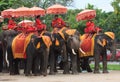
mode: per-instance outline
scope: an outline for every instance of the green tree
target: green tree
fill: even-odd
[[[14,0],[1,0],[0,3],[0,11],[5,10],[3,9],[7,9],[11,7],[12,7]]]
[[[21,6],[31,7],[36,6],[43,8],[46,8],[52,5],[57,3],[61,4],[65,6],[69,6],[73,1],[74,0],[13,0],[14,2],[13,1],[14,5],[12,5],[13,8],[17,8]],[[10,0],[10,1],[11,1],[12,0]]]
[[[120,0],[113,0],[113,2],[111,4],[114,10],[114,12],[112,12],[109,18],[109,20],[107,20],[108,26],[109,26],[109,30],[113,31],[115,33],[117,41],[118,40],[120,40],[120,36],[119,38],[120,32],[120,22],[119,24],[120,20]]]

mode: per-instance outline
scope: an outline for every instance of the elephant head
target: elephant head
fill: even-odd
[[[76,54],[77,51],[80,47],[80,40],[78,36],[76,35],[71,35],[73,36],[69,36],[69,38],[67,40],[67,47],[72,50],[72,52],[75,56],[77,53]]]
[[[114,61],[116,53],[115,42],[115,36],[113,32],[105,32],[105,34],[107,37],[107,41],[106,48],[111,51],[112,55],[112,56],[111,60],[112,58]]]
[[[77,52],[80,46],[80,33],[75,29],[69,29],[65,31],[65,36],[67,47],[68,49],[72,50],[72,52],[75,56],[77,53],[75,52]]]

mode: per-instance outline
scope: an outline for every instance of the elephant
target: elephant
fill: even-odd
[[[70,35],[65,34],[68,36],[66,43],[67,51],[68,56],[69,56],[71,61],[69,62],[71,62],[71,66],[72,74],[78,74],[78,70],[77,66],[78,60],[78,52],[80,45],[80,33],[76,30],[74,34]],[[74,30],[73,28],[72,30]]]
[[[42,35],[40,36],[34,33],[32,33],[28,34],[27,39],[29,43],[25,43],[28,44],[23,46],[26,46],[25,51],[23,54],[25,56],[21,58],[17,57],[14,57],[15,53],[14,50],[15,48],[13,44],[14,43],[16,38],[23,35],[27,35],[22,33],[20,34],[11,40],[11,42],[8,48],[7,48],[9,55],[8,55],[10,67],[10,75],[18,75],[19,73],[19,67],[18,67],[20,60],[24,60],[25,68],[24,67],[24,72],[26,76],[30,76],[31,74],[31,70],[34,75],[38,75],[39,67],[40,65],[40,70],[42,74],[42,75],[46,76],[47,74],[47,67],[49,52],[49,48],[52,42],[51,43],[51,38],[47,32],[46,35]]]
[[[112,54],[113,53],[114,53],[114,49],[115,51],[114,47],[114,43],[115,39],[114,41],[115,36],[113,32],[107,32],[103,33],[95,34],[92,36],[95,37],[90,39],[89,37],[89,41],[84,44],[81,43],[82,46],[86,46],[85,47],[90,44],[90,40],[92,40],[93,38],[94,43],[93,41],[94,45],[92,45],[93,47],[93,51],[91,48],[91,50],[93,53],[93,55],[90,54],[90,56],[94,57],[95,62],[94,73],[100,73],[99,70],[99,69],[100,55],[102,57],[103,67],[103,73],[108,73],[107,66],[107,50],[110,50]],[[84,55],[88,53],[86,51],[82,50],[80,54],[81,57],[81,54],[85,54]],[[90,67],[87,61],[86,67]],[[86,57],[89,58],[89,56],[85,56],[82,58]],[[81,45],[80,47],[82,49]],[[114,54],[112,55],[114,56]]]
[[[63,66],[63,71],[64,69],[63,73],[66,74],[68,73],[67,68],[66,70],[67,66],[67,58],[66,47],[65,40],[57,33],[55,34],[53,34],[54,40],[52,42],[52,46],[51,44],[50,49],[49,62],[50,70],[49,74],[51,75],[55,74],[56,71],[57,73],[56,65],[57,67],[57,63],[58,59],[57,61],[58,57],[58,56],[62,56]],[[56,42],[58,39],[59,43],[57,45]]]
[[[70,55],[70,56],[72,60],[72,68],[73,66],[72,71],[72,73],[75,74],[77,73],[77,63],[76,65],[77,61],[77,55],[75,55],[71,52],[73,51],[76,52],[73,50],[78,50],[80,41],[79,35],[80,37],[80,35],[78,31],[74,29],[69,29],[64,27],[57,32],[59,33],[54,34],[55,38],[55,41],[54,41],[52,46],[51,47],[50,57],[51,55],[50,59],[51,57],[50,62],[50,74],[54,74],[54,69],[55,71],[57,70],[53,68],[56,68],[56,65],[55,65],[59,54],[60,55],[62,56],[63,70],[64,70],[63,72],[64,74],[68,74],[70,73],[69,71],[69,67],[70,67],[68,63],[68,59],[69,55],[67,54],[69,51]],[[73,46],[75,42],[76,45],[77,43],[76,47],[73,47],[71,49],[71,45]],[[56,45],[56,40],[60,41],[59,42],[59,45]]]
[[[115,57],[114,52],[114,45],[115,41],[114,43],[115,39],[115,36],[113,32],[105,32],[105,33],[97,35],[96,35],[95,39],[94,54],[95,64],[94,73],[99,73],[99,68],[100,56],[102,56],[103,68],[103,73],[108,73],[107,66],[107,50],[110,50],[113,56],[114,55]]]
[[[4,72],[8,72],[9,70],[9,65],[8,67],[9,62],[7,60],[7,53],[6,55],[7,51],[7,48],[12,38],[16,36],[18,33],[17,31],[13,30],[3,30],[0,34],[0,43],[1,47],[0,50],[2,55],[1,56],[1,68],[3,69],[0,69]]]
[[[41,36],[43,37],[41,37],[34,35],[31,36],[31,40],[27,47],[26,52],[26,68],[25,75],[27,76],[31,75],[30,74],[31,69],[32,71],[35,75],[38,75],[39,73],[38,69],[39,71],[39,65],[40,67],[40,73],[45,76],[47,75],[48,58],[49,56],[50,47],[52,43],[52,37],[50,33],[45,33]],[[45,41],[47,41],[46,45],[45,42]],[[44,37],[45,40],[43,40]]]

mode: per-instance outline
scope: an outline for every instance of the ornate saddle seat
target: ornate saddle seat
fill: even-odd
[[[85,34],[84,33],[81,37],[81,42],[80,47],[82,50],[82,51],[86,52],[84,54],[82,53],[78,54],[80,55],[80,57],[93,56],[94,48],[94,39],[96,35],[95,33],[91,38],[91,35]]]
[[[14,39],[12,43],[12,49],[14,58],[26,58],[26,53],[25,55],[26,48],[29,42],[30,42],[31,36],[33,33],[31,33],[27,35],[24,34],[24,33],[20,33],[22,34],[17,35]]]

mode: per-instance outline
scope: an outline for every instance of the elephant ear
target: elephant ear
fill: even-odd
[[[36,46],[36,49],[40,48],[40,42],[38,42]]]

